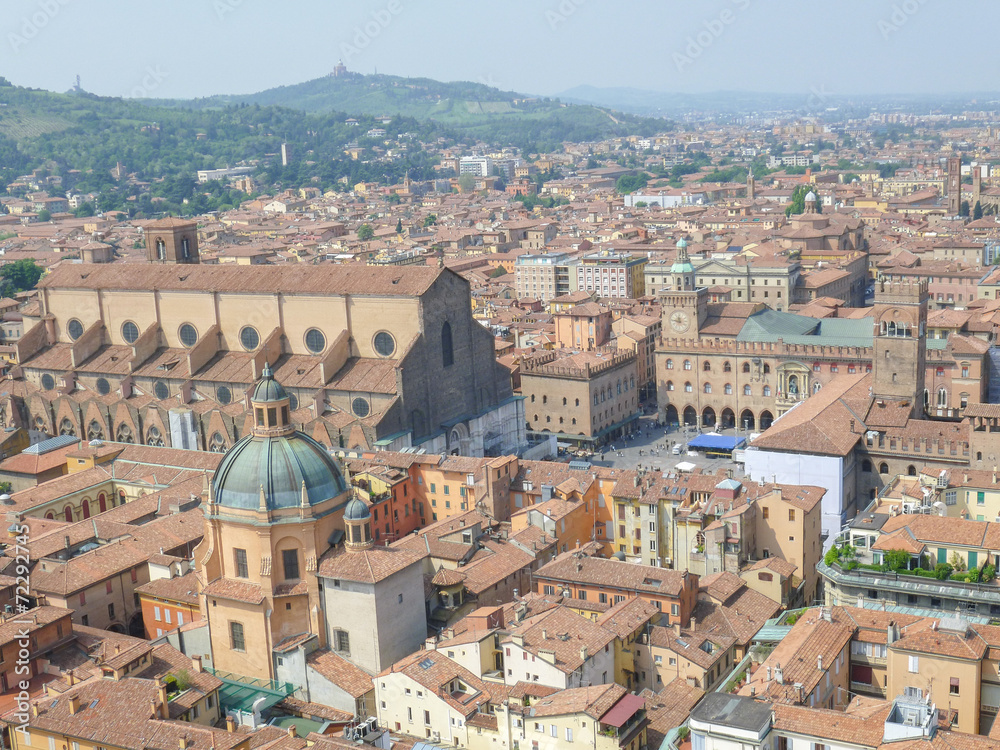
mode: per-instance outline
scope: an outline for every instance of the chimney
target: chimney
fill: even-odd
[[[290,738],[297,738],[298,734],[297,733],[297,727],[295,724],[291,724],[288,728],[287,732]]]
[[[887,644],[891,644],[895,642],[896,638],[895,633],[895,625],[894,621],[890,621],[887,627]]]
[[[678,622],[674,623],[674,631],[676,636],[680,636],[681,634],[681,624],[678,620]]]
[[[542,641],[547,640],[547,629],[542,629]]]
[[[588,650],[586,646],[582,646],[580,650],[580,656],[582,661],[586,661],[588,657]]]
[[[150,699],[149,704],[151,716],[154,719],[159,718],[159,712],[157,702],[155,699]]]
[[[160,679],[157,684],[157,700],[159,704],[160,712],[160,717],[165,719],[169,718],[168,699],[166,684]]]
[[[766,679],[769,683],[772,679],[772,669],[769,665],[766,668]]]
[[[202,659],[201,655],[196,655],[191,657],[192,661],[192,667],[194,672],[199,673],[203,672],[203,666]]]
[[[67,673],[67,679],[68,685],[72,687],[76,683],[75,675],[72,669]]]
[[[65,548],[68,549],[71,547],[71,540],[69,535],[65,535],[64,540]]]
[[[817,669],[820,671],[824,670],[823,669],[823,658],[822,654],[818,654],[817,657]]]
[[[232,716],[226,715],[226,731],[231,733],[235,733],[236,729],[236,724],[235,720]]]
[[[37,702],[32,702],[31,706],[32,708],[32,713],[33,717],[37,718],[39,714],[39,710]]]
[[[779,684],[783,684],[783,672],[779,662],[774,668],[774,678]]]
[[[80,699],[78,695],[74,695],[69,697],[69,710],[71,715],[77,714],[81,709]]]
[[[181,736],[178,740],[179,750],[187,750],[189,743],[187,736]]]

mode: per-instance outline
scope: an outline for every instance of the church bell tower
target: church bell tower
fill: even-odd
[[[168,264],[195,264],[200,263],[198,244],[197,226],[195,222],[174,218],[167,218],[146,225],[144,229],[147,258],[151,263]]]
[[[925,377],[925,351],[924,342],[928,305],[928,286],[926,280],[901,281],[882,281],[877,282],[874,310],[874,352],[872,393],[875,398],[893,401],[907,401],[911,403],[911,417],[918,418],[923,417],[923,397]]]

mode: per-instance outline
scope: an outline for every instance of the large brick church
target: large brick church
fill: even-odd
[[[413,446],[432,452],[479,456],[515,453],[525,442],[523,403],[512,392],[510,372],[496,362],[492,335],[472,318],[468,282],[446,268],[345,265],[224,266],[200,264],[196,224],[168,218],[145,226],[147,263],[63,264],[39,283],[39,300],[24,311],[24,334],[17,344],[19,364],[0,401],[0,421],[40,433],[224,452],[251,430],[245,416],[246,396],[268,361],[289,392],[290,420],[316,440],[331,447],[400,449]]]

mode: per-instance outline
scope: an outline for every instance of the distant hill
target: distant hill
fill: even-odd
[[[343,112],[350,115],[401,116],[436,122],[472,137],[515,145],[537,143],[539,147],[555,145],[564,140],[585,141],[636,133],[647,135],[670,128],[669,123],[617,113],[587,104],[581,106],[499,89],[474,82],[443,82],[425,78],[405,78],[396,76],[348,74],[340,77],[329,76],[247,95],[224,95],[188,101],[165,100],[153,102],[165,106],[180,106],[197,109],[211,109],[246,104],[283,107],[314,113]]]
[[[961,112],[967,109],[995,109],[999,95],[995,92],[944,94],[847,95],[828,91],[822,86],[796,93],[777,93],[738,91],[721,91],[692,94],[654,91],[625,87],[598,87],[583,85],[556,94],[563,101],[609,108],[642,116],[677,117],[693,113],[742,116],[766,112],[798,112],[804,114],[823,114],[829,119],[863,116],[872,111],[925,113],[929,111]]]

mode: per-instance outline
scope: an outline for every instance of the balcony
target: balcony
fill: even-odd
[[[850,683],[850,690],[856,692],[868,695],[878,696],[884,698],[886,693],[884,689],[878,686],[860,682],[856,682],[852,680]]]
[[[860,598],[868,591],[875,590],[881,599],[892,601],[892,597],[923,596],[940,600],[939,604],[931,604],[932,609],[954,610],[956,606],[962,606],[963,612],[978,612],[981,617],[985,606],[1000,606],[1000,588],[995,580],[988,582],[968,582],[951,579],[944,581],[903,571],[899,572],[860,568],[848,569],[836,563],[830,564],[820,560],[816,570],[825,581],[853,604],[852,596]]]
[[[862,665],[877,666],[885,666],[887,663],[887,657],[882,657],[851,653],[850,658],[851,663]]]

